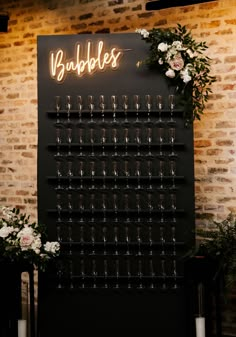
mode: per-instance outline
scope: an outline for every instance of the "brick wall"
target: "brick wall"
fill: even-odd
[[[201,121],[194,124],[195,138],[195,168],[196,222],[197,226],[207,226],[209,218],[222,219],[231,211],[236,211],[236,139],[236,123],[235,119],[236,105],[236,92],[235,88],[236,72],[236,0],[219,0],[215,2],[150,12],[144,10],[146,1],[138,0],[64,0],[60,1],[52,0],[0,0],[0,13],[7,11],[10,16],[8,33],[0,33],[0,195],[0,204],[17,205],[32,215],[33,219],[37,217],[37,63],[36,39],[38,35],[59,34],[134,32],[136,28],[168,27],[174,25],[178,22],[191,28],[193,36],[198,40],[205,40],[209,46],[208,55],[213,59],[212,74],[217,76],[218,80],[212,87],[213,93]],[[236,336],[236,326],[235,319],[232,315],[233,310],[231,305],[226,308],[225,319],[225,330],[229,334]]]

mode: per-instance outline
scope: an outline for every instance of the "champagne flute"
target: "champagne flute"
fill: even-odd
[[[150,126],[151,121],[150,116],[151,109],[152,105],[151,99],[151,95],[147,94],[149,95],[145,95],[145,103],[147,110],[147,117],[146,124]]]
[[[141,289],[143,289],[143,273],[142,268],[143,270],[142,261],[140,258],[138,261],[138,272],[139,284],[138,288]]]
[[[168,122],[169,125],[174,125],[176,123],[173,118],[173,115],[175,107],[175,99],[176,99],[175,95],[172,94],[168,96],[169,105],[170,111],[170,120]]]
[[[126,95],[122,95],[122,105],[124,112],[125,115],[124,124],[127,128],[130,124],[128,120],[127,112],[129,104],[128,101],[128,96]]]
[[[140,106],[140,97],[139,95],[135,95],[133,96],[135,111],[136,109],[136,117],[135,124],[140,124],[139,114]]]

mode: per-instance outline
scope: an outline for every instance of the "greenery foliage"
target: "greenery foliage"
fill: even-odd
[[[218,260],[219,264],[219,270],[222,270],[224,275],[226,288],[231,287],[236,280],[236,215],[230,213],[225,220],[221,221],[222,222],[212,221],[215,229],[211,230],[206,230],[200,229],[196,230],[196,234],[200,235],[204,239],[200,244],[196,253]]]

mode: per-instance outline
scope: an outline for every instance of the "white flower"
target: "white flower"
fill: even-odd
[[[181,51],[186,49],[187,48],[183,47],[183,45],[181,41],[174,41],[172,44],[172,45],[176,50]]]
[[[164,62],[162,58],[159,58],[158,63],[161,65],[163,65]]]
[[[186,53],[190,56],[188,57],[192,58],[196,55],[195,54],[192,50],[188,49],[187,48]]]
[[[161,51],[162,52],[164,52],[168,50],[169,45],[166,43],[162,42],[158,45],[157,49]]]
[[[142,38],[147,38],[149,36],[149,32],[145,29],[137,29],[134,31],[142,35],[144,37]]]
[[[8,226],[4,225],[0,230],[0,236],[1,238],[5,238],[10,234],[13,232],[14,232],[14,227],[10,226]]]
[[[57,242],[51,242],[47,241],[44,245],[44,248],[46,252],[54,254],[60,249],[60,244]]]
[[[165,73],[166,76],[170,78],[174,78],[175,77],[175,73],[174,70],[169,68]]]
[[[184,83],[187,83],[192,80],[192,78],[189,73],[189,67],[188,65],[185,67],[186,68],[180,71],[180,76]]]
[[[31,247],[35,252],[36,254],[40,254],[40,249],[42,245],[40,235],[36,236],[31,246]]]

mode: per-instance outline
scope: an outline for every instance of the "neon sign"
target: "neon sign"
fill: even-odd
[[[68,59],[66,57],[66,52],[60,48],[59,50],[50,52],[49,64],[50,76],[59,83],[65,80],[68,73],[74,73],[81,77],[87,74],[92,74],[97,71],[103,71],[108,68],[115,69],[119,68],[119,61],[122,55],[122,53],[120,49],[114,47],[107,51],[104,50],[104,41],[99,41],[94,51],[92,51],[92,45],[91,41],[88,41],[86,46],[85,53],[84,57],[81,57],[81,45],[77,43],[74,60]]]

